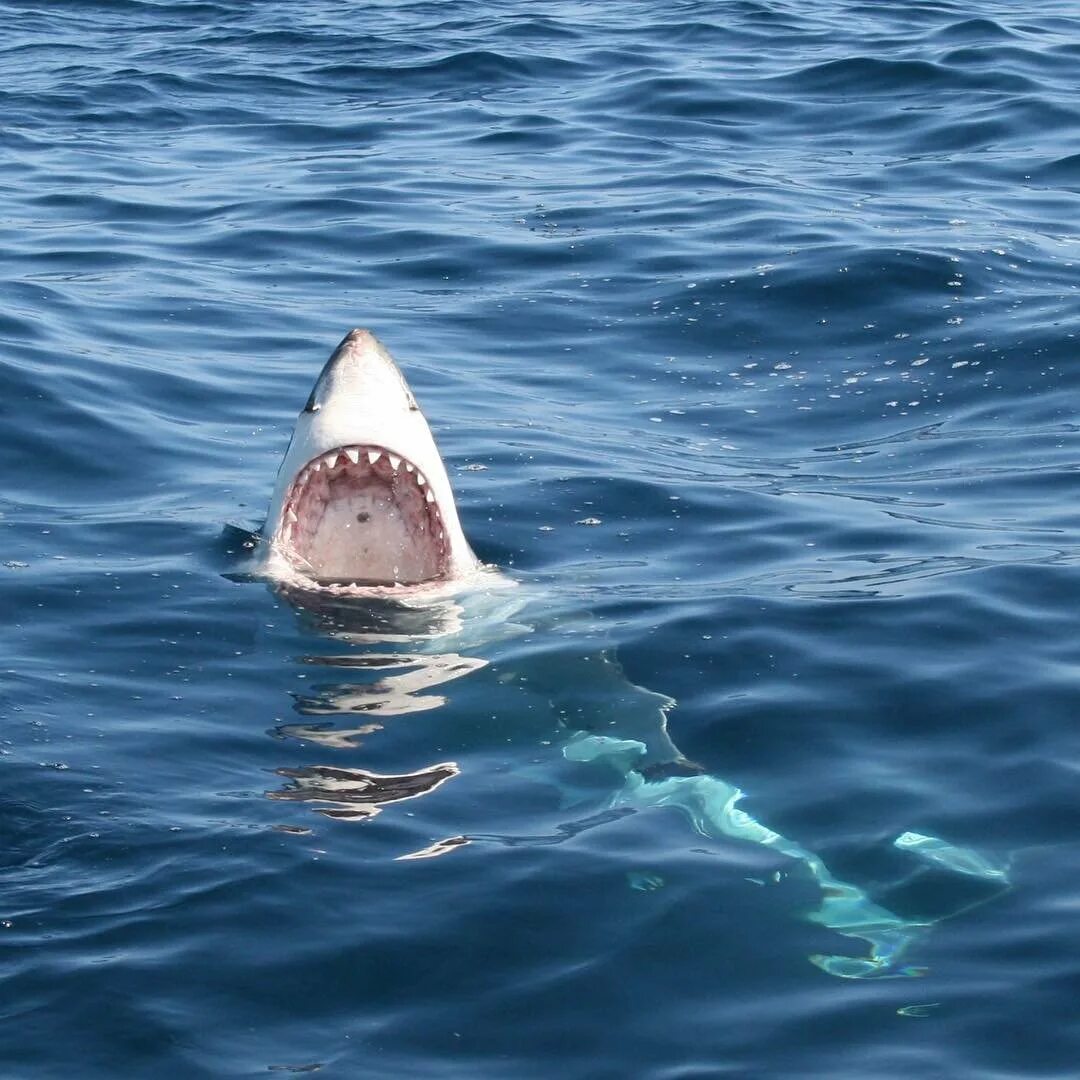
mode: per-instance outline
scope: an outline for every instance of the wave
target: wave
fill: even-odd
[[[996,72],[981,75],[955,70],[937,61],[856,56],[832,60],[810,66],[769,80],[794,93],[873,95],[951,91],[1012,93],[1029,92],[1037,88],[1037,82],[1021,75]]]

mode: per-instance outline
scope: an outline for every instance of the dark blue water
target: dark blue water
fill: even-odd
[[[1080,14],[1073,3],[846,2],[249,3],[106,0],[0,4],[1,711],[0,1073],[7,1078],[238,1077],[312,1070],[333,1077],[1075,1077],[1080,828],[1077,333],[1080,196]],[[234,582],[225,523],[258,525],[296,413],[329,350],[352,325],[371,325],[400,360],[441,442],[475,548],[524,583],[515,632],[480,616],[447,639],[388,634],[379,612],[304,613],[263,584]],[[902,956],[869,979],[830,974],[810,956],[867,956],[867,944],[813,920],[823,892],[803,861],[731,836],[701,835],[681,811],[620,803],[616,773],[564,759],[570,729],[619,734],[656,694],[674,699],[669,732],[685,756],[746,794],[740,806],[913,927]],[[893,841],[913,830],[1007,870],[1008,886],[920,862]],[[434,859],[397,861],[448,836],[471,840]],[[449,654],[473,670],[450,680],[431,658]]]

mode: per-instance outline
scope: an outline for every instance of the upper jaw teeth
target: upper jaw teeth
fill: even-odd
[[[359,464],[362,454],[366,454],[369,465],[374,466],[385,456],[395,474],[403,467],[408,474],[415,476],[416,484],[423,488],[428,484],[427,478],[413,463],[387,450],[349,447],[327,452],[313,460],[303,469],[297,478],[301,485],[306,484],[309,478],[322,471],[324,465],[328,472],[334,471],[343,457],[355,465]],[[429,489],[426,493],[429,503],[435,500]]]

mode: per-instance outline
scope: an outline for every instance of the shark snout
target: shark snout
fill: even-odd
[[[361,359],[365,352],[381,350],[380,343],[371,330],[357,327],[349,330],[340,343],[335,351],[335,356],[345,350]]]
[[[399,369],[388,352],[371,330],[364,328],[354,328],[348,332],[331,355],[324,369],[324,376],[334,372],[360,377],[366,371],[370,374],[390,370],[400,375]]]
[[[371,408],[416,410],[417,404],[402,373],[389,353],[371,330],[357,327],[349,331],[332,353],[316,383],[307,407],[309,412],[343,404],[353,407],[366,405]]]

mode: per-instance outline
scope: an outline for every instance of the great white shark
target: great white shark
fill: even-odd
[[[380,727],[380,717],[437,708],[447,699],[425,692],[487,666],[487,660],[468,655],[512,634],[571,625],[515,582],[480,562],[464,535],[449,476],[425,418],[400,368],[371,331],[354,328],[339,343],[317,378],[280,467],[261,537],[259,576],[266,579],[334,638],[363,646],[408,643],[408,654],[369,652],[312,660],[316,663],[378,670],[378,682],[335,686],[296,705],[305,716],[363,713],[364,725],[328,731],[326,724],[282,725],[278,732],[336,748],[352,746]],[[968,883],[942,911],[902,916],[871,897],[866,890],[836,876],[816,854],[764,825],[738,806],[743,791],[685,759],[668,735],[667,722],[674,700],[630,682],[607,650],[560,665],[553,681],[518,672],[516,685],[543,693],[560,719],[562,762],[612,770],[617,778],[607,810],[677,807],[700,835],[750,842],[803,865],[820,889],[820,905],[806,918],[868,947],[868,956],[812,955],[810,960],[830,975],[857,978],[919,974],[899,962],[913,942],[932,924],[989,899],[1008,884],[1006,869],[976,852],[921,833],[904,832],[891,845],[912,866],[901,887],[930,870]],[[290,782],[271,798],[322,803],[321,812],[340,819],[371,818],[386,804],[425,794],[460,773],[455,762],[441,762],[411,774],[388,776],[330,765],[278,770]],[[486,837],[452,836],[402,858],[438,856]]]
[[[263,534],[270,548],[268,572],[303,587],[340,595],[371,596],[389,590],[463,586],[484,572],[463,533],[446,468],[427,422],[405,378],[387,350],[368,329],[353,329],[346,335],[325,364],[296,423],[291,441],[280,467]]]

